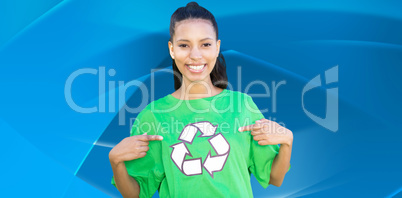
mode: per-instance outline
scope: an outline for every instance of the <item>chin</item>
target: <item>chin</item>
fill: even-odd
[[[186,78],[187,78],[189,82],[194,83],[205,81],[205,82],[207,81],[207,77],[210,75],[208,74],[209,75],[195,77],[191,77],[187,76]]]

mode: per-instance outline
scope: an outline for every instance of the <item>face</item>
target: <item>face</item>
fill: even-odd
[[[176,23],[175,34],[172,39],[173,43],[169,41],[169,47],[170,53],[183,77],[183,81],[188,85],[193,82],[203,81],[207,82],[211,82],[210,78],[210,74],[214,67],[220,50],[220,40],[217,40],[215,31],[210,21],[202,19],[188,19]]]

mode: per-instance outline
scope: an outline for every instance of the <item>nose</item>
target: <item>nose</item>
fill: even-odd
[[[190,54],[190,58],[193,59],[201,59],[202,57],[201,51],[200,51],[198,47],[193,47],[191,50]]]

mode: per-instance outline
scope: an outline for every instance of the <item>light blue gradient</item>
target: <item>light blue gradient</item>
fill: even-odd
[[[270,186],[264,190],[253,177],[251,181],[255,197],[391,197],[400,195],[402,183],[401,161],[402,125],[401,119],[402,83],[402,3],[398,1],[302,1],[288,0],[284,1],[220,1],[198,2],[215,14],[219,27],[219,37],[222,41],[221,49],[226,60],[229,80],[235,90],[244,91],[245,86],[253,80],[261,80],[268,83],[285,80],[287,84],[279,89],[277,97],[277,111],[263,114],[284,123],[295,133],[291,163],[293,167],[287,174],[281,187]],[[125,0],[116,2],[96,1],[62,1],[42,0],[33,2],[21,0],[16,1],[0,1],[0,123],[3,177],[1,195],[17,197],[120,197],[119,193],[110,183],[112,173],[108,158],[110,147],[129,135],[129,120],[136,117],[136,113],[126,113],[125,126],[119,126],[118,86],[118,81],[140,80],[150,89],[152,68],[171,69],[171,60],[168,53],[169,25],[170,16],[178,7],[186,5],[185,1],[131,1]],[[115,76],[106,76],[105,104],[109,104],[108,81],[116,81],[116,112],[108,112],[108,105],[105,113],[84,114],[75,111],[67,105],[64,94],[64,88],[67,78],[76,70],[86,68],[98,69],[102,66],[117,71]],[[325,72],[338,64],[338,82],[325,85],[305,95],[305,107],[314,114],[321,117],[325,115],[326,89],[337,87],[339,91],[339,130],[334,133],[314,122],[303,111],[301,101],[303,87],[317,75],[324,76]],[[81,75],[71,86],[73,101],[83,107],[92,107],[98,105],[98,75]],[[173,92],[173,82],[171,74],[162,70],[155,72],[156,85],[155,100]],[[127,90],[124,100],[131,107],[138,105],[141,94],[136,87]],[[272,101],[256,97],[255,101],[260,109],[271,108]],[[238,88],[237,67],[241,66],[242,88]],[[252,89],[252,93],[261,93],[262,88],[257,86]]]

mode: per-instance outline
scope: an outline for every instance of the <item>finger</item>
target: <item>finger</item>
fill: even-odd
[[[259,131],[255,134],[260,133],[268,133],[272,131],[274,126],[272,125],[272,121],[266,120],[267,119],[263,119],[259,121],[257,120],[256,122],[258,126],[259,127],[254,127],[253,131]]]
[[[150,141],[159,140],[163,140],[163,137],[159,135],[140,135],[138,138],[139,140],[144,141]]]
[[[264,124],[263,122],[256,122],[256,124],[254,124],[252,130],[258,130],[262,128]]]
[[[252,130],[252,125],[248,125],[248,126],[239,127],[238,130],[239,132],[250,131]]]
[[[138,154],[139,158],[145,157],[147,153],[148,152],[142,152]]]
[[[266,139],[258,141],[258,144],[261,145],[273,145],[277,144],[273,142],[269,139]]]
[[[259,143],[257,144],[262,145],[268,145],[271,143],[267,140],[262,140],[257,142]]]
[[[142,146],[148,146],[149,144],[149,142],[148,141],[144,141],[140,140],[136,142],[137,145]]]
[[[266,136],[262,134],[258,135],[257,135],[252,138],[256,141],[265,140],[266,138]]]
[[[251,133],[251,135],[255,136],[256,135],[263,134],[263,131],[260,129],[256,130],[253,130]]]
[[[136,150],[143,152],[145,152],[149,150],[149,146],[141,146],[136,148],[138,149]]]
[[[271,121],[266,119],[263,119],[255,121],[256,123],[261,125],[261,127],[263,127],[267,125],[269,125],[274,121]]]
[[[261,124],[254,124],[250,125],[241,127],[239,127],[238,131],[241,132],[254,130],[258,129],[262,127]]]

